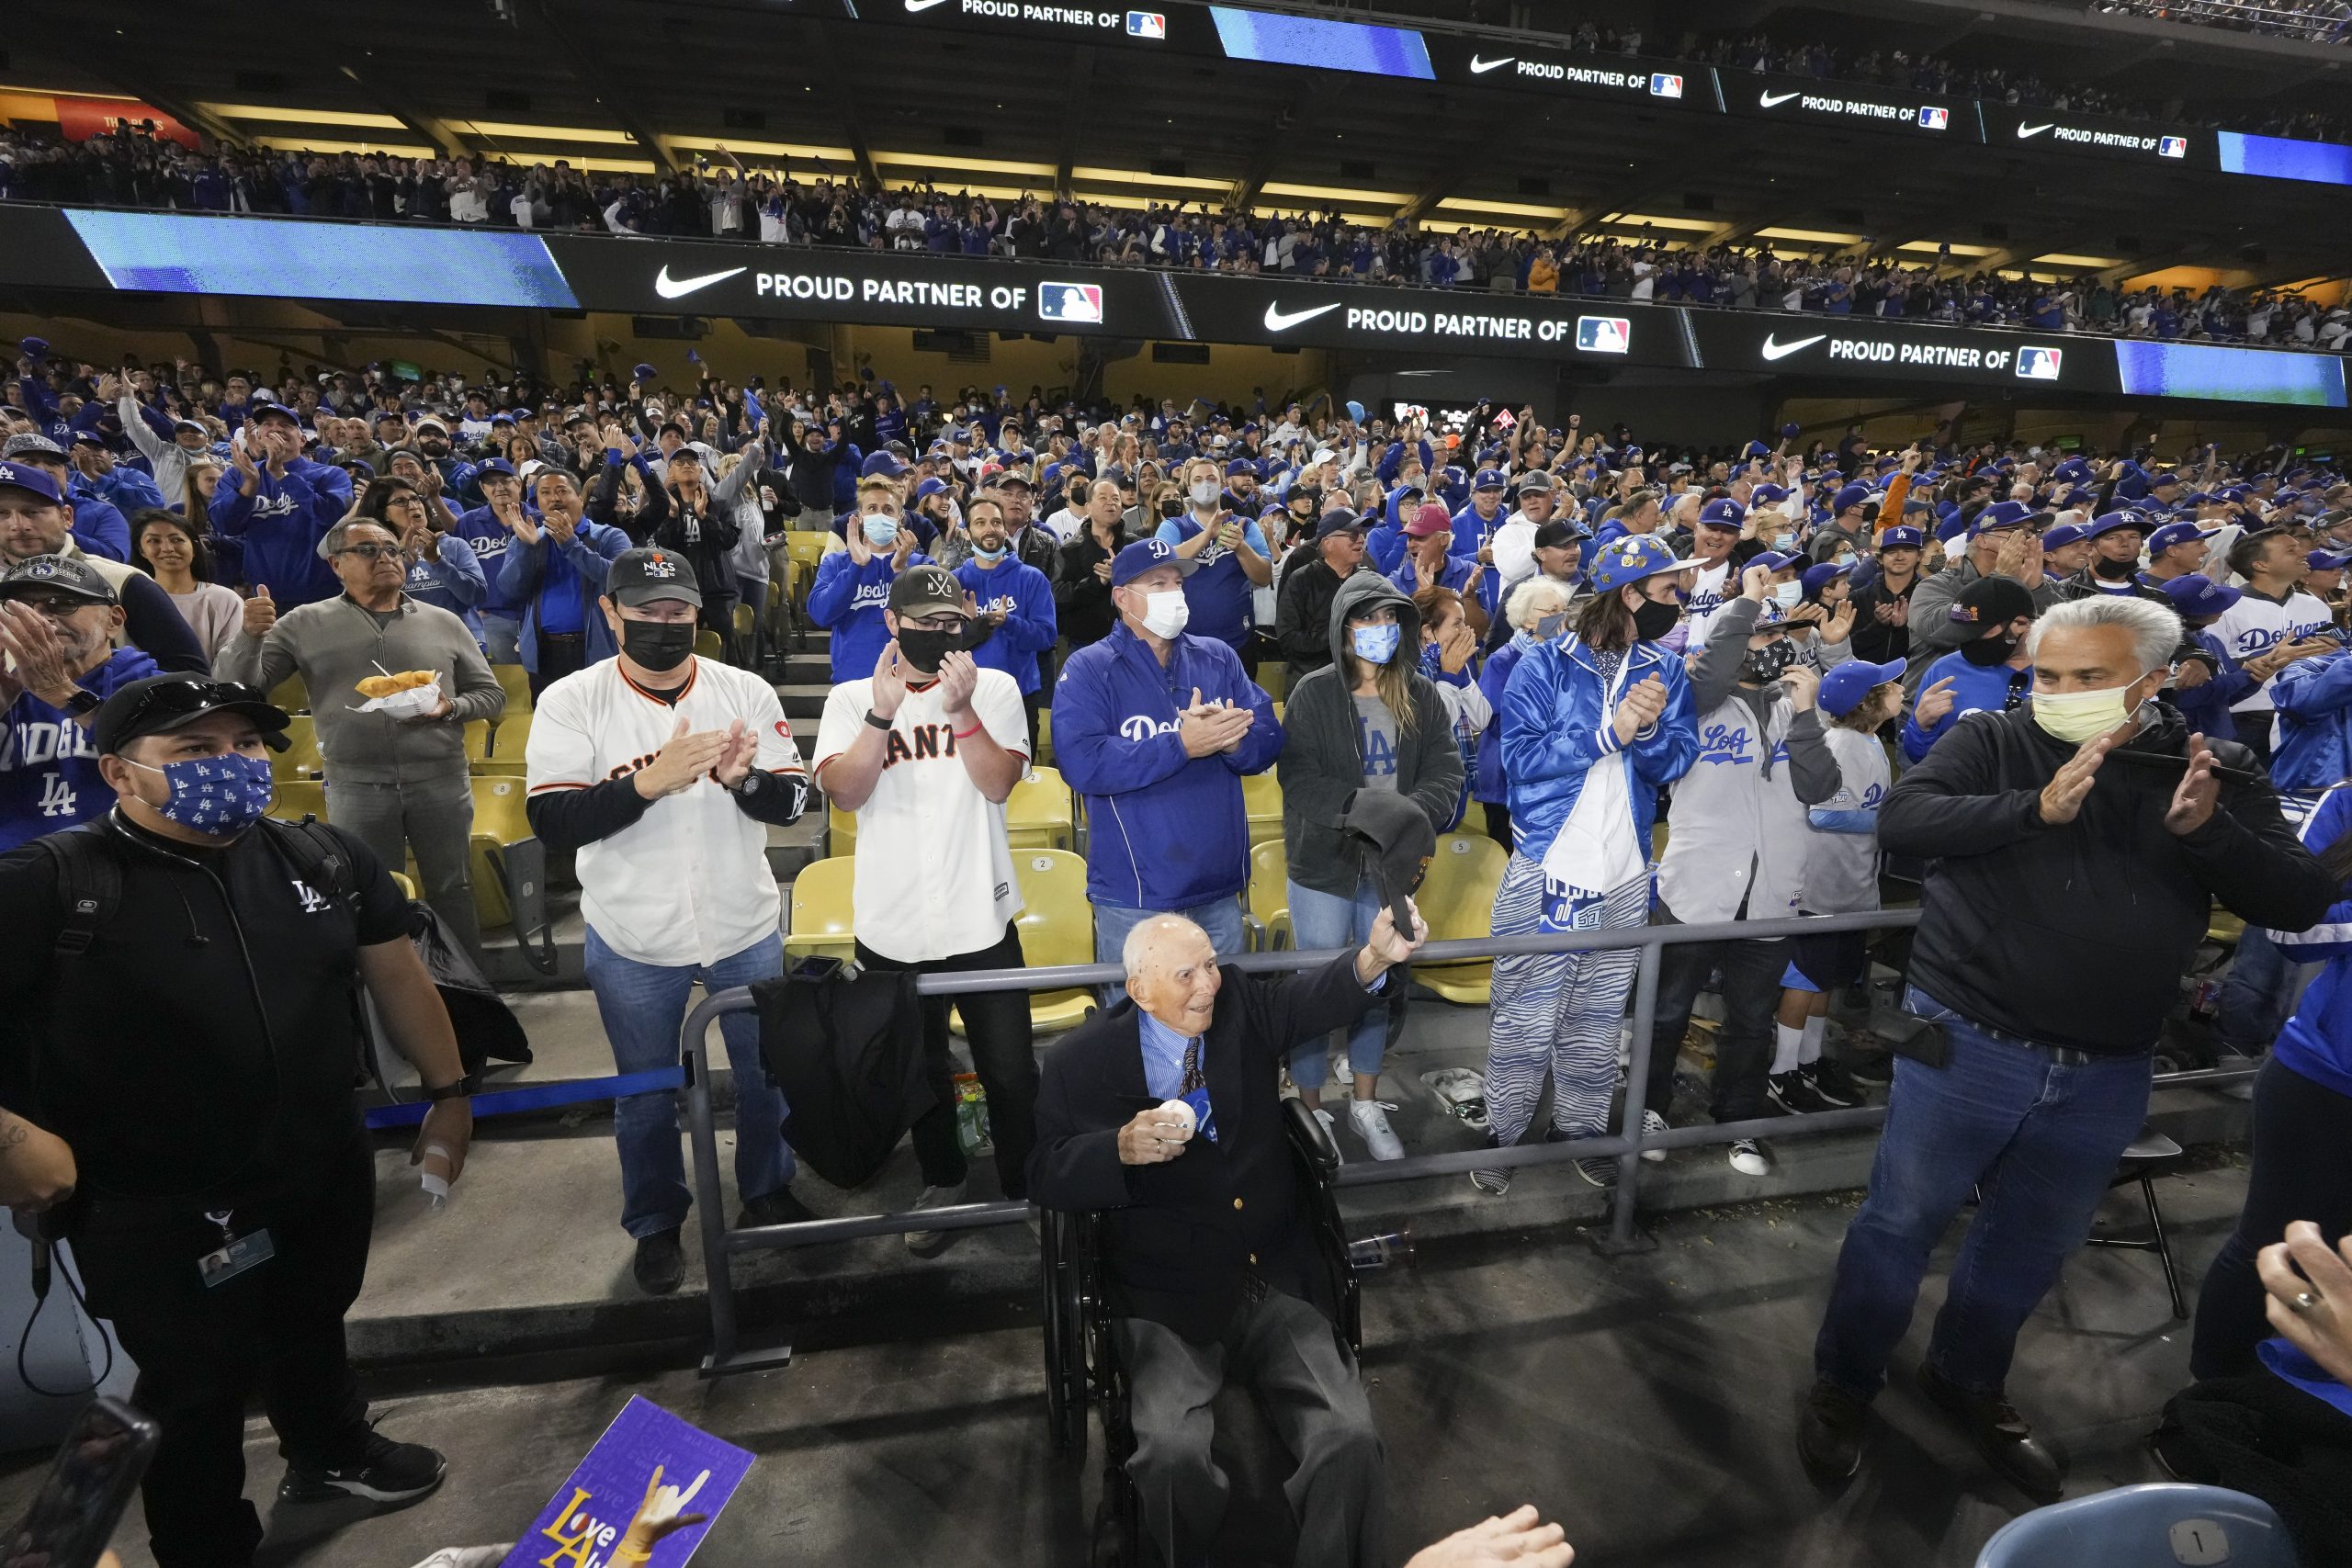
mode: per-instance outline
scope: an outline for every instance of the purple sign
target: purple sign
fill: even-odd
[[[682,1568],[748,1472],[753,1455],[727,1444],[640,1397],[633,1396],[505,1558],[501,1568],[606,1568],[659,1472],[658,1514],[706,1516],[707,1522],[670,1532],[652,1547],[648,1568]]]

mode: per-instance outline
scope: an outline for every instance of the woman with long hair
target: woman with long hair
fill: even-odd
[[[1444,705],[1431,682],[1419,672],[1420,616],[1412,601],[1374,573],[1359,573],[1340,585],[1329,621],[1333,663],[1305,676],[1289,692],[1284,719],[1287,741],[1277,769],[1283,792],[1289,905],[1295,940],[1300,950],[1340,948],[1365,941],[1385,901],[1361,845],[1340,826],[1351,798],[1363,790],[1402,795],[1428,816],[1433,831],[1442,831],[1458,809],[1464,768]],[[1374,1008],[1348,1034],[1352,1080],[1351,1124],[1377,1159],[1401,1158],[1403,1150],[1376,1096],[1385,1055],[1389,1009]],[[1319,1104],[1328,1067],[1327,1041],[1316,1040],[1292,1051],[1289,1070],[1301,1098],[1329,1127],[1334,1120]]]
[[[133,546],[130,564],[151,575],[169,596],[192,630],[209,660],[240,629],[243,600],[234,592],[215,582],[211,553],[196,525],[175,513],[154,507],[135,512],[131,519]]]
[[[190,519],[209,516],[210,503],[224,468],[223,463],[216,457],[208,455],[191,458],[187,463],[180,497],[175,510]]]
[[[2352,1162],[2343,1152],[2352,1145],[2352,784],[2337,784],[2324,795],[2303,825],[2302,839],[2341,886],[2342,897],[2319,923],[2305,932],[2267,932],[2287,961],[2325,964],[2304,991],[2254,1081],[2252,1160],[2245,1199],[2236,1227],[2209,1269],[2199,1299],[2189,1370],[2200,1381],[2256,1372],[2256,1347],[2272,1335],[2255,1259],[2261,1249],[2277,1242],[2290,1221],[2311,1220],[2326,1238],[2352,1232]]]
[[[403,591],[411,599],[456,614],[481,645],[485,636],[479,611],[488,593],[487,574],[468,539],[454,531],[448,510],[410,479],[395,474],[370,484],[354,514],[379,523],[401,542],[406,572]]]
[[[1641,927],[1650,912],[1649,851],[1658,790],[1686,773],[1698,755],[1697,729],[1683,660],[1656,645],[1679,625],[1694,566],[1649,536],[1626,536],[1597,552],[1589,570],[1592,586],[1566,639],[1539,641],[1521,655],[1500,704],[1502,768],[1515,842],[1496,897],[1491,931],[1497,936]],[[1624,1003],[1638,955],[1626,949],[1508,956],[1494,962],[1486,1092],[1491,1140],[1498,1148],[1515,1144],[1532,1121],[1547,1070],[1553,1080],[1554,1108],[1547,1141],[1600,1135],[1606,1133]],[[1616,1180],[1613,1158],[1578,1160],[1584,1179],[1606,1189]],[[1474,1170],[1473,1186],[1494,1196],[1509,1190],[1507,1168]]]

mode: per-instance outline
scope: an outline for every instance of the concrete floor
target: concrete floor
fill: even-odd
[[[1389,1450],[1392,1557],[1486,1514],[1530,1500],[1566,1524],[1582,1563],[1736,1568],[1966,1567],[1988,1534],[2027,1506],[1916,1393],[1911,1372],[1942,1281],[1935,1275],[1879,1415],[1862,1476],[1829,1498],[1805,1483],[1788,1439],[1828,1273],[1854,1199],[1847,1193],[1661,1215],[1657,1252],[1604,1262],[1567,1228],[1434,1244],[1418,1267],[1368,1283],[1366,1379]],[[811,1352],[784,1370],[705,1384],[687,1372],[403,1392],[378,1402],[386,1430],[446,1450],[452,1477],[442,1492],[404,1511],[372,1517],[328,1507],[277,1516],[265,1563],[403,1568],[443,1546],[511,1540],[634,1391],[761,1456],[696,1559],[698,1568],[917,1562],[1052,1564],[1082,1562],[1095,1478],[1047,1451],[1035,1328],[940,1325],[927,1337]],[[2185,1326],[2171,1320],[2153,1257],[2094,1249],[2077,1258],[2027,1334],[2013,1382],[2030,1416],[2073,1455],[2072,1495],[2153,1477],[2140,1443],[2165,1400],[2187,1382]],[[2165,1179],[2159,1189],[2191,1285],[2235,1215],[2244,1175],[2226,1156],[2218,1167]],[[266,1426],[250,1429],[251,1494],[270,1496],[281,1468]],[[22,1459],[0,1477],[0,1509],[21,1509],[40,1470]],[[150,1563],[135,1514],[117,1542],[130,1568]],[[2118,1197],[2109,1217],[2137,1219]]]

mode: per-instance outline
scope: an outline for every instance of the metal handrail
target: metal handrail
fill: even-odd
[[[1721,1145],[1755,1137],[1804,1138],[1879,1126],[1887,1115],[1883,1105],[1642,1133],[1661,955],[1667,945],[1917,927],[1921,916],[1917,907],[1795,919],[1662,925],[1428,942],[1416,953],[1415,964],[1453,963],[1525,954],[1637,949],[1632,1042],[1620,1128],[1612,1134],[1565,1141],[1465,1150],[1343,1166],[1334,1179],[1340,1187],[1369,1187],[1491,1169],[1557,1165],[1572,1159],[1615,1158],[1619,1164],[1610,1228],[1592,1242],[1606,1256],[1647,1249],[1654,1245],[1637,1227],[1636,1213],[1644,1151]],[[700,1369],[707,1376],[774,1367],[790,1360],[789,1343],[749,1352],[741,1348],[732,1268],[735,1255],[921,1231],[975,1229],[1023,1223],[1030,1208],[1025,1201],[1001,1201],[737,1229],[727,1226],[709,1089],[708,1031],[721,1016],[753,1009],[750,989],[737,987],[708,996],[688,1014],[682,1029],[696,1201],[710,1306],[712,1346]],[[918,975],[914,989],[922,996],[1071,988],[1119,983],[1125,976],[1121,965],[1097,964]],[[1326,963],[1352,949],[1250,952],[1225,961],[1246,973],[1295,971]],[[2253,1069],[2206,1069],[2154,1076],[2161,1087],[2228,1083],[2249,1077]]]

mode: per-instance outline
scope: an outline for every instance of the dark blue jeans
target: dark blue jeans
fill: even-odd
[[[2291,1012],[2300,990],[2302,966],[2288,958],[2261,928],[2246,926],[2218,994],[2215,1032],[2222,1044],[2243,1055],[2258,1056],[2275,1041]]]
[[[1949,1044],[1948,1063],[1939,1069],[1899,1057],[1868,1193],[1845,1238],[1815,1354],[1817,1376],[1867,1400],[1883,1385],[1886,1364],[1908,1328],[1931,1250],[1976,1186],[1983,1200],[1959,1251],[1928,1348],[1927,1363],[1951,1382],[1975,1393],[2002,1389],[2020,1328],[2086,1235],[2123,1151],[2143,1125],[2153,1071],[2149,1054],[2101,1056],[2065,1052],[1987,1031],[1913,987],[1905,1009],[1942,1027]]]

